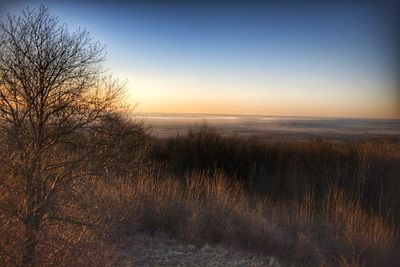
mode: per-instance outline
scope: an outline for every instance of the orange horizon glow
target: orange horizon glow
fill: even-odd
[[[285,116],[326,117],[361,118],[400,119],[400,113],[399,102],[392,92],[371,97],[352,95],[348,91],[343,97],[343,92],[336,94],[334,90],[329,94],[317,94],[312,90],[301,95],[295,94],[296,90],[287,85],[281,85],[281,90],[259,90],[255,92],[248,92],[240,89],[240,83],[237,87],[221,82],[212,85],[212,82],[204,83],[201,90],[196,89],[196,81],[184,82],[163,77],[161,74],[158,78],[142,77],[137,76],[131,77],[128,87],[129,96],[129,102],[137,105],[137,111],[144,113],[168,113],[242,115]],[[253,84],[255,88],[264,84]],[[265,86],[263,87],[272,88],[273,86]]]
[[[385,110],[381,113],[374,112],[369,114],[364,112],[353,113],[349,113],[345,111],[331,111],[321,112],[321,110],[311,111],[304,110],[300,113],[297,108],[290,109],[282,107],[274,110],[270,109],[238,109],[235,105],[223,104],[222,106],[219,104],[213,105],[209,103],[200,103],[200,105],[184,103],[170,103],[171,106],[165,103],[160,103],[160,105],[142,105],[138,102],[137,110],[142,113],[178,114],[201,114],[224,115],[244,115],[265,116],[312,117],[353,118],[386,119],[400,119],[398,112],[389,113]]]

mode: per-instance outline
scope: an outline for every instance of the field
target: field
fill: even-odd
[[[146,113],[142,115],[146,124],[153,127],[153,135],[162,138],[172,137],[178,134],[186,134],[191,127],[205,123],[214,128],[220,135],[233,135],[251,137],[255,137],[260,139],[277,140],[308,140],[314,138],[320,138],[332,140],[359,140],[377,138],[399,138],[400,126],[400,120],[392,119],[356,119],[305,117],[260,116],[250,115],[223,115],[201,114],[168,114]]]

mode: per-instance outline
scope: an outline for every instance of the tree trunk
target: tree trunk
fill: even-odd
[[[36,198],[35,191],[33,187],[33,176],[29,171],[26,177],[26,188],[25,192],[26,196],[26,211],[24,223],[25,225],[25,229],[24,250],[22,260],[22,266],[32,267],[36,265],[35,262],[35,252],[37,241],[37,232],[39,224],[38,216],[36,214]]]
[[[35,259],[35,252],[37,240],[36,238],[37,232],[37,227],[34,222],[34,224],[32,224],[28,223],[26,226],[24,250],[24,252],[22,260],[22,266],[27,267],[32,267],[36,266]]]

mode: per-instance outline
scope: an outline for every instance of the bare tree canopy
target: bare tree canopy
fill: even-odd
[[[123,86],[109,77],[102,77],[103,72],[100,64],[104,59],[103,47],[98,43],[92,41],[88,32],[84,29],[70,34],[66,25],[61,25],[56,17],[50,15],[47,8],[42,6],[38,9],[25,9],[20,17],[8,15],[7,21],[0,24],[1,35],[0,40],[0,111],[2,126],[13,125],[15,130],[24,128],[24,135],[29,133],[25,130],[36,131],[40,128],[45,131],[39,134],[41,139],[36,141],[46,145],[56,142],[59,138],[100,117],[104,111],[112,107],[121,92]],[[18,137],[19,132],[12,133]]]
[[[35,248],[37,241],[37,232],[44,218],[50,218],[50,206],[57,191],[64,190],[71,183],[75,166],[68,155],[64,155],[61,146],[74,132],[99,119],[109,112],[117,108],[125,85],[105,74],[101,64],[105,57],[102,47],[98,42],[94,42],[86,30],[80,30],[71,33],[65,24],[60,24],[58,18],[51,15],[46,7],[42,6],[37,9],[25,9],[20,16],[9,15],[5,21],[0,23],[0,133],[7,152],[6,160],[12,174],[13,187],[17,195],[23,195],[20,206],[12,209],[15,214],[25,227],[25,241],[23,256],[18,262],[24,266],[35,266]]]

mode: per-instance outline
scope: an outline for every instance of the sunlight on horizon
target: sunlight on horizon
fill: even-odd
[[[149,113],[188,113],[211,114],[227,114],[293,116],[340,117],[377,118],[399,118],[398,103],[389,90],[386,94],[358,95],[348,88],[343,88],[345,99],[334,90],[318,94],[314,92],[315,87],[303,85],[304,90],[297,90],[296,85],[286,81],[264,82],[261,86],[256,84],[236,85],[220,82],[204,83],[199,87],[194,80],[173,80],[169,77],[160,76],[156,79],[144,76],[133,76],[130,80],[129,86],[134,89],[130,91],[130,102],[138,104],[137,109],[142,112]],[[241,90],[241,86],[249,86],[258,91],[257,95],[247,93],[246,90]],[[373,88],[366,83],[366,88],[373,92]],[[200,87],[201,90],[195,89]]]

